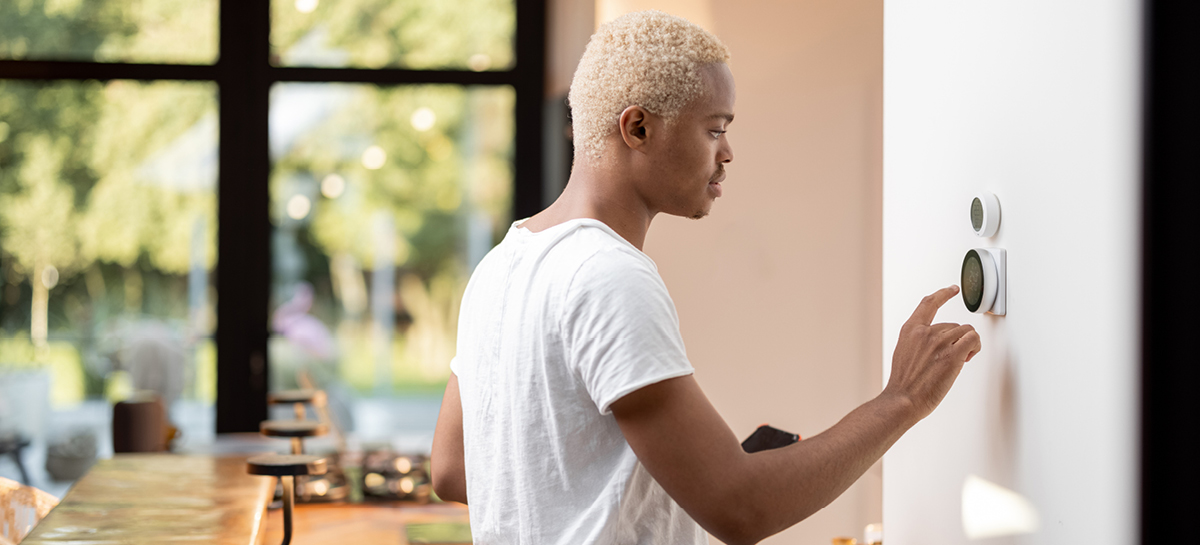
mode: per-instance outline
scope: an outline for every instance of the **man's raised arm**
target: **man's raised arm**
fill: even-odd
[[[733,544],[757,542],[800,521],[832,502],[868,469],[908,429],[931,412],[942,400],[965,363],[980,350],[980,338],[971,326],[946,323],[930,324],[939,308],[959,291],[952,286],[925,297],[901,330],[887,387],[878,397],[862,405],[825,432],[783,448],[748,454],[741,449],[738,439],[710,403],[692,376],[671,379],[642,388],[614,402],[611,409],[627,441],[650,474],[702,527],[722,541]]]

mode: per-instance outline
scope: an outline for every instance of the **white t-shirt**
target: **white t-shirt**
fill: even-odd
[[[472,533],[476,544],[580,545],[585,544],[707,544],[707,534],[675,503],[646,471],[626,441],[609,409],[613,401],[652,383],[693,373],[682,343],[675,308],[652,260],[598,220],[578,218],[535,233],[513,224],[503,241],[480,262],[467,286],[460,313],[456,356],[450,365],[458,380],[462,404],[466,479]]]

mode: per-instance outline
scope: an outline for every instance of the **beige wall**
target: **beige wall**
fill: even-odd
[[[881,208],[882,0],[764,1],[601,0],[594,15],[599,21],[621,10],[656,8],[686,16],[690,13],[727,43],[732,52],[731,66],[737,82],[737,118],[728,132],[736,153],[724,190],[710,217],[699,222],[671,217],[657,218],[649,234],[646,250],[655,259],[678,308],[685,341],[700,384],[739,437],[765,422],[808,436],[821,432],[879,390],[881,381]],[[818,545],[839,534],[860,537],[864,524],[881,521],[880,476],[878,465],[830,507],[766,543]],[[568,54],[551,44],[551,59],[582,54],[584,39]],[[566,0],[554,0],[551,5],[579,5]]]
[[[629,12],[650,9],[660,10],[686,19],[710,31],[714,31],[712,13],[712,2],[705,0],[597,0],[595,4],[597,26]]]
[[[558,97],[566,95],[577,64],[582,55],[591,34],[594,30],[595,0],[547,0],[546,97]]]

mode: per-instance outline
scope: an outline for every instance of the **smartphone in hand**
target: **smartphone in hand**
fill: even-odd
[[[778,429],[766,424],[760,426],[745,440],[741,444],[745,452],[749,453],[772,449],[787,446],[799,441],[802,438],[798,435]]]

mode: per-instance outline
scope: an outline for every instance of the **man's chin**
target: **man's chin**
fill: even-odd
[[[695,208],[685,207],[681,206],[673,210],[663,210],[662,213],[673,216],[697,220],[706,217],[711,212],[713,201],[709,200],[708,202],[694,202]]]

